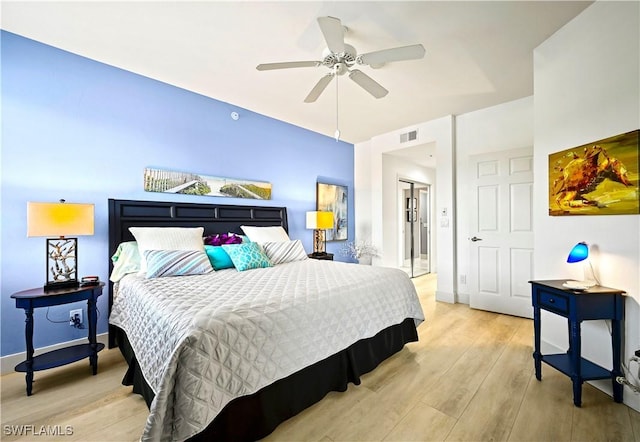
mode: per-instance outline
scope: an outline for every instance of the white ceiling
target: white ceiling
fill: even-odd
[[[531,95],[533,91],[532,50],[592,2],[566,1],[377,2],[296,2],[132,1],[128,2],[88,1],[3,2],[1,23],[2,29],[90,58],[333,137],[336,126],[336,93],[334,80],[315,103],[307,104],[302,101],[323,74],[330,72],[324,67],[290,69],[258,72],[255,68],[258,63],[320,59],[325,44],[316,17],[329,15],[340,18],[348,30],[345,40],[361,53],[420,43],[427,49],[424,59],[391,63],[379,69],[361,66],[362,70],[390,91],[385,98],[375,99],[345,76],[339,77],[339,124],[342,140],[354,143],[369,140],[374,136],[444,116],[464,113]]]

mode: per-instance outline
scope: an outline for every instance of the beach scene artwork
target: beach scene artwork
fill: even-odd
[[[151,168],[144,168],[144,190],[150,192],[156,192],[178,194],[210,196],[271,200],[272,186],[269,182],[213,176],[192,173]]]

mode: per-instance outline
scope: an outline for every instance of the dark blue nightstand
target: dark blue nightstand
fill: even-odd
[[[18,292],[11,295],[16,301],[16,307],[24,309],[26,316],[25,334],[26,340],[26,360],[16,366],[15,370],[19,372],[26,372],[26,391],[28,396],[32,395],[33,372],[61,366],[89,357],[93,375],[97,374],[97,353],[104,348],[104,344],[97,343],[96,336],[97,313],[96,306],[97,298],[102,294],[103,282],[94,285],[46,291],[42,287]],[[34,357],[33,338],[33,308],[46,307],[76,302],[87,299],[88,309],[88,337],[89,343],[72,346],[41,354]]]
[[[623,375],[621,369],[622,338],[624,315],[624,291],[600,286],[596,286],[584,291],[577,291],[566,288],[561,285],[567,280],[541,280],[529,282],[532,284],[532,301],[534,309],[534,330],[535,338],[533,355],[537,380],[541,381],[541,362],[545,362],[571,378],[573,383],[574,405],[581,407],[581,391],[582,383],[587,380],[608,379],[612,380],[614,402],[623,402],[623,385],[617,383],[616,378]],[[585,320],[600,320],[611,319],[612,347],[612,370],[610,371],[588,360],[581,357],[581,322]],[[569,348],[567,353],[542,355],[540,351],[540,334],[541,328],[540,313],[541,309],[568,318]]]

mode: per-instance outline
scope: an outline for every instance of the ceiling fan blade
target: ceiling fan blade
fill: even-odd
[[[283,69],[291,68],[308,67],[315,67],[320,66],[323,62],[315,61],[298,61],[294,62],[282,62],[261,64],[257,65],[256,69],[260,71],[268,70]]]
[[[388,91],[378,83],[360,70],[354,69],[349,72],[349,78],[359,85],[376,98],[381,98],[387,95]]]
[[[417,59],[423,58],[425,54],[425,49],[420,43],[415,45],[412,45],[376,51],[364,54],[358,56],[357,61],[359,64],[372,65],[380,65],[385,63],[399,61]]]
[[[334,73],[329,73],[322,77],[310,92],[303,102],[310,103],[315,102],[320,95],[331,81],[335,75]]]
[[[318,17],[318,22],[328,47],[331,52],[336,53],[341,53],[345,51],[344,38],[344,29],[341,22],[338,18],[328,16],[326,17]]]

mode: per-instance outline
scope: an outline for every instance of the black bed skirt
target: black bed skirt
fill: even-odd
[[[235,399],[226,405],[210,425],[202,432],[188,440],[193,441],[253,441],[264,437],[272,432],[279,424],[319,401],[330,391],[346,391],[349,382],[359,385],[361,376],[371,371],[381,362],[402,349],[406,343],[417,341],[418,337],[414,320],[409,318],[400,323],[383,330],[371,338],[360,340],[346,349],[267,386],[253,394]],[[118,330],[119,335],[117,339],[121,351],[129,366],[122,383],[133,387],[133,392],[142,395],[150,406],[154,395],[141,373],[134,354],[124,332]]]

